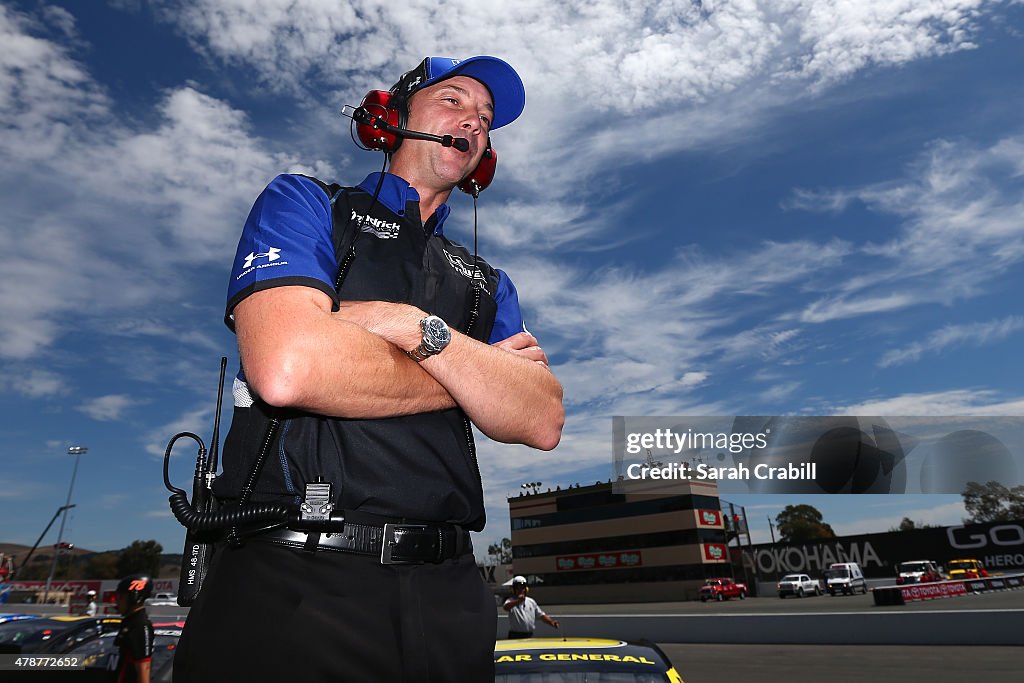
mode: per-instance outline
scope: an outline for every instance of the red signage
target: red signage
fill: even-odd
[[[102,582],[98,580],[56,580],[51,582],[50,588],[50,592],[70,592],[76,594],[80,593],[84,594],[89,590],[99,591],[101,587]],[[9,584],[13,590],[25,591],[36,590],[45,590],[46,585],[46,581],[16,581]]]
[[[943,582],[939,583],[908,585],[901,588],[902,597],[905,602],[958,596],[967,594],[967,589],[964,583],[960,582]]]
[[[698,509],[694,511],[697,515],[697,527],[723,528],[722,514],[720,510],[710,510]]]
[[[561,571],[604,569],[626,568],[642,566],[641,551],[620,551],[618,552],[586,554],[556,557],[556,570]]]
[[[725,544],[711,543],[701,545],[703,556],[705,562],[724,562],[728,561],[728,552]]]

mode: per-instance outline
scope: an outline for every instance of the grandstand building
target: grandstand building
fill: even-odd
[[[563,603],[670,601],[692,599],[706,577],[732,575],[726,529],[715,482],[666,483],[646,481],[619,481],[538,493],[525,493],[509,499],[514,574],[526,576],[534,597],[541,601]]]

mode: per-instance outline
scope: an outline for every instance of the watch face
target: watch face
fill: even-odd
[[[444,349],[450,341],[451,337],[450,331],[446,323],[440,318],[436,316],[429,316],[422,321],[423,335],[423,343],[436,352]]]

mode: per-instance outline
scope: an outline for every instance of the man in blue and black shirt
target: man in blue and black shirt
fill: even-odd
[[[242,231],[229,286],[226,319],[237,335],[242,365],[233,387],[235,413],[224,447],[224,471],[213,488],[221,503],[277,502],[330,511],[332,521],[344,516],[344,527],[327,533],[297,525],[254,534],[219,552],[189,618],[175,662],[175,680],[268,680],[289,675],[297,680],[493,681],[494,605],[477,571],[467,532],[484,528],[484,501],[471,424],[493,440],[549,450],[558,444],[563,422],[562,391],[537,340],[525,330],[516,290],[508,276],[444,235],[450,192],[477,167],[488,148],[490,131],[515,121],[526,103],[521,79],[507,62],[488,56],[459,60],[430,57],[392,87],[386,109],[399,112],[399,127],[467,141],[457,146],[410,138],[394,142],[388,174],[373,174],[356,187],[341,188],[299,175],[278,176],[259,196]],[[308,504],[314,488],[330,505]]]

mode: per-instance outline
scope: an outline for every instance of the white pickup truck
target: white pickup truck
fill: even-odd
[[[778,594],[781,599],[789,595],[794,595],[798,597],[803,597],[806,595],[819,595],[823,592],[818,581],[805,574],[787,574],[777,583]]]
[[[146,606],[178,606],[176,594],[163,592],[158,592],[145,601]]]

